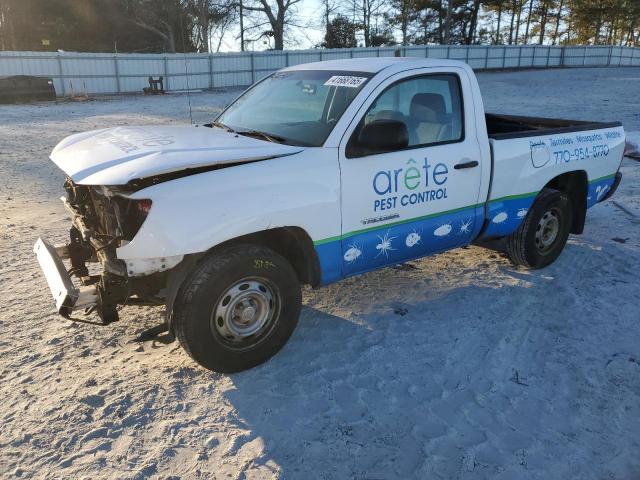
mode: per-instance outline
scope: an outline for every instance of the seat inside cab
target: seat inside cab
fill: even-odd
[[[381,94],[372,106],[365,118],[365,123],[381,120],[394,120],[403,122],[406,126],[409,134],[409,146],[426,145],[462,139],[462,126],[461,103],[459,85],[456,78],[450,75],[431,75],[422,77],[409,79],[393,86]]]

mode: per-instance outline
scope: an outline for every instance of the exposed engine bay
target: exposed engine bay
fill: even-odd
[[[129,276],[126,262],[117,258],[116,248],[124,245],[132,239],[140,228],[151,208],[151,199],[135,200],[126,197],[127,192],[111,187],[77,185],[69,177],[64,186],[67,195],[61,199],[72,217],[69,242],[66,246],[54,247],[61,257],[69,260],[72,266],[67,272],[70,277],[76,277],[84,287],[91,287],[89,291],[95,299],[95,304],[87,307],[85,313],[97,312],[104,324],[118,320],[117,305],[134,304],[162,305],[164,297],[162,291],[166,285],[167,271],[143,277]],[[76,302],[75,307],[62,305],[59,312],[68,317],[78,306]],[[91,264],[96,264],[97,268],[90,269]]]

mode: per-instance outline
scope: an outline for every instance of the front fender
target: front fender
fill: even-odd
[[[305,230],[313,240],[339,235],[341,227],[340,214],[340,185],[337,148],[309,148],[300,154],[205,172],[165,182],[136,192],[132,198],[153,200],[148,216],[131,243],[117,249],[117,256],[122,260],[167,257],[204,252],[219,244],[240,236],[283,226],[297,226]]]

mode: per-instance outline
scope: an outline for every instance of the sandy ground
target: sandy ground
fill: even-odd
[[[138,96],[0,108],[0,478],[250,478],[389,479],[393,478],[498,479],[640,479],[640,162],[624,160],[624,179],[615,198],[590,209],[585,234],[571,238],[561,258],[546,270],[531,272],[513,267],[502,255],[473,246],[411,263],[402,268],[381,270],[305,294],[300,325],[285,349],[267,364],[244,373],[226,376],[211,373],[194,365],[177,345],[132,342],[137,333],[160,322],[161,309],[124,309],[121,322],[105,328],[70,323],[55,315],[49,292],[30,249],[39,234],[63,242],[69,224],[59,201],[63,176],[46,157],[56,143],[70,133],[112,125],[181,123],[188,120],[185,95],[150,98]],[[489,111],[601,120],[622,120],[629,131],[640,131],[640,69],[584,69],[481,74],[480,81]],[[195,120],[203,123],[238,91],[192,95]]]

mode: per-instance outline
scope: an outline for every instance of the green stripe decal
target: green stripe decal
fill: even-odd
[[[537,196],[539,192],[540,191],[533,191],[535,192],[531,192],[522,194],[510,195],[494,199],[489,200],[489,203],[491,203],[509,200],[513,200],[531,197]]]
[[[615,174],[611,174],[609,175],[603,176],[589,181],[589,184],[613,178],[615,177]]]
[[[484,207],[485,203],[479,203],[458,208],[417,217],[406,219],[353,231],[343,234],[319,240],[313,242],[315,246],[333,242],[348,238],[360,234],[392,227],[408,223],[420,221],[469,209],[480,207]],[[540,193],[537,191],[526,193],[506,196],[490,200],[489,203],[533,197]]]
[[[345,234],[314,241],[314,245],[320,245],[348,238],[360,234],[372,231],[384,229],[408,223],[420,221],[461,211],[468,209],[476,208],[485,205],[483,204],[475,204],[463,207],[435,213],[423,216],[406,219],[384,224],[366,228],[364,229],[352,231]]]
[[[336,241],[341,240],[341,236],[339,234],[338,236],[330,237],[321,240],[315,241],[313,242],[315,246],[333,242],[334,241]]]

